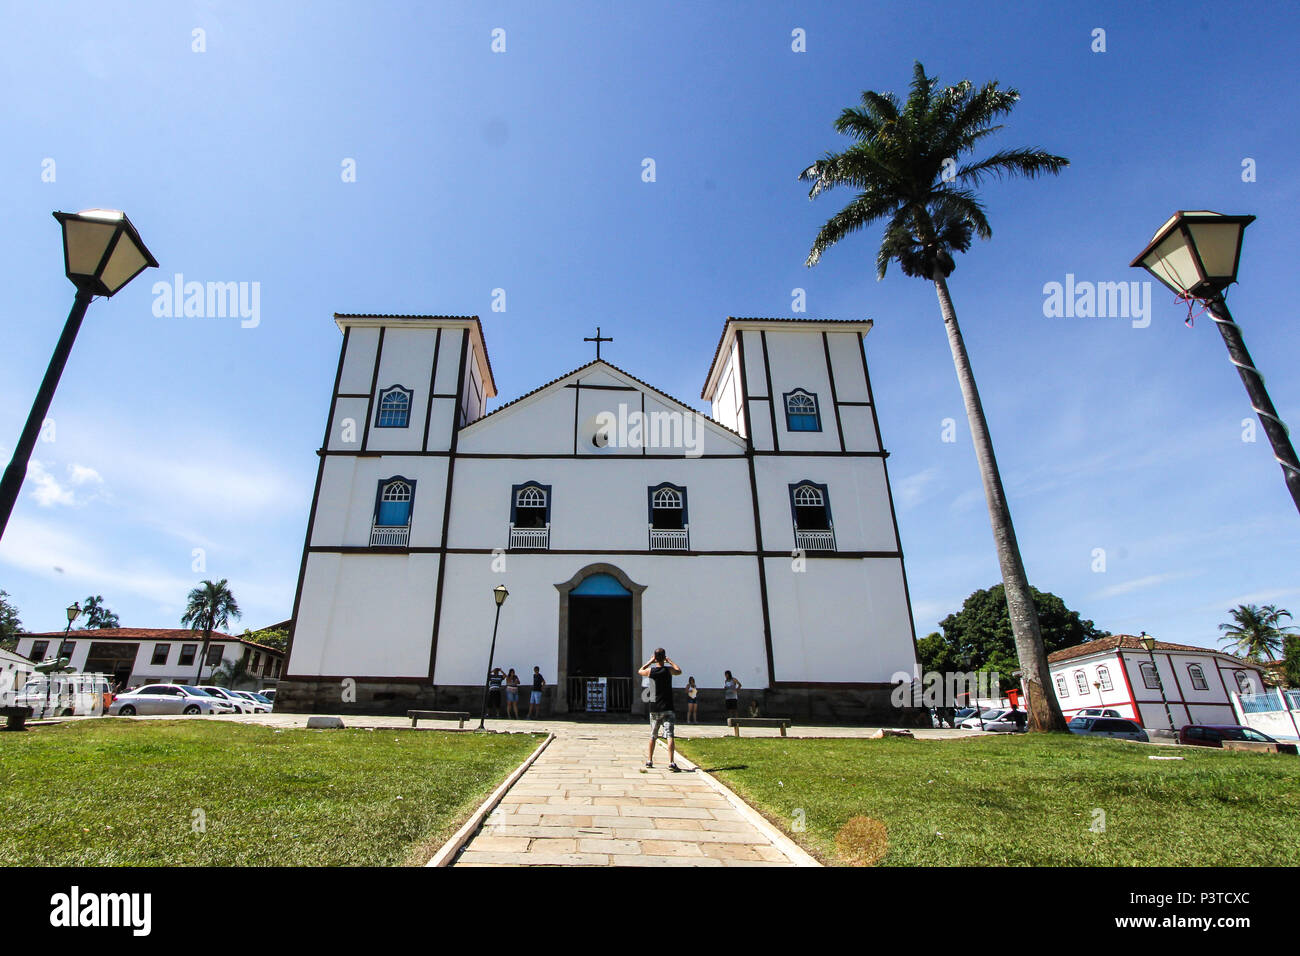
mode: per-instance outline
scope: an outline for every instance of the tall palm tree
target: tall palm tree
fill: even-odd
[[[1293,618],[1290,612],[1270,604],[1262,607],[1252,604],[1242,604],[1229,611],[1235,623],[1220,624],[1218,628],[1226,633],[1221,642],[1230,644],[1234,653],[1251,660],[1262,662],[1265,656],[1271,662],[1281,655],[1285,638],[1296,628],[1280,624],[1282,620]]]
[[[200,683],[213,630],[227,627],[230,617],[239,618],[241,613],[236,601],[227,584],[227,578],[216,582],[207,579],[189,592],[186,610],[180,622],[194,631],[202,631],[203,639],[195,682]]]
[[[1059,173],[1069,161],[1036,148],[1003,149],[979,159],[963,159],[979,142],[1003,128],[994,121],[1010,112],[1020,97],[1016,89],[1000,90],[996,80],[977,89],[967,80],[943,89],[917,61],[908,98],[901,106],[896,94],[863,91],[860,105],[844,109],[834,126],[856,141],[841,153],[830,153],[804,170],[798,179],[812,183],[809,199],[838,185],[853,189],[857,196],[822,226],[807,258],[806,265],[815,266],[825,251],[845,237],[881,220],[886,224],[876,259],[878,280],[884,278],[889,261],[897,261],[905,275],[934,282],[967,414],[985,491],[1020,665],[1027,682],[1030,729],[1065,730],[1065,722],[1051,687],[1050,674],[1035,609],[994,454],[991,438],[946,281],[955,268],[953,254],[967,251],[974,235],[987,240],[992,232],[974,188],[989,177],[1033,177]]]
[[[116,628],[120,626],[120,621],[116,613],[107,608],[101,595],[94,595],[86,598],[81,611],[86,617],[85,628],[90,629],[103,629]]]

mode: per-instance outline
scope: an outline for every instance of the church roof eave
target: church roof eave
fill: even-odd
[[[702,419],[710,426],[714,427],[726,437],[744,443],[744,438],[739,433],[678,399],[603,359],[596,359],[553,379],[541,385],[462,427],[462,431],[475,428],[480,424],[506,411],[517,407],[536,397],[578,374],[600,366],[639,385],[665,400]]]
[[[856,320],[821,319],[813,318],[751,317],[728,317],[725,323],[701,393],[701,399],[711,401],[717,378],[721,370],[719,362],[724,350],[724,346],[730,337],[741,327],[759,329],[770,327],[779,328],[786,325],[825,326],[827,331],[851,331],[854,326],[864,335],[872,329],[874,323],[871,319]]]

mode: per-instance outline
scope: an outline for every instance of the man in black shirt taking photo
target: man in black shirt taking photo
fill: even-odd
[[[655,650],[651,659],[639,669],[638,674],[651,680],[648,690],[649,716],[652,729],[646,768],[652,768],[656,739],[662,727],[668,746],[670,762],[669,771],[679,772],[675,762],[675,717],[672,698],[672,677],[681,675],[682,669],[667,657],[664,647]]]

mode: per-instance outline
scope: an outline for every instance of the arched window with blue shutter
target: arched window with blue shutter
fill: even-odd
[[[413,390],[395,385],[381,391],[375,425],[380,428],[404,428],[409,426],[409,417],[413,394]]]
[[[380,527],[404,527],[409,525],[412,511],[415,481],[398,476],[380,481],[376,501],[375,524]]]
[[[786,413],[787,429],[793,432],[820,432],[821,427],[817,396],[800,387],[783,395]]]

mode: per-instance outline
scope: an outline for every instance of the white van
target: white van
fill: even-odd
[[[61,716],[102,716],[112,702],[113,694],[109,678],[103,674],[82,673],[51,674],[39,674],[32,676],[17,695],[14,704],[32,708],[32,718]]]

